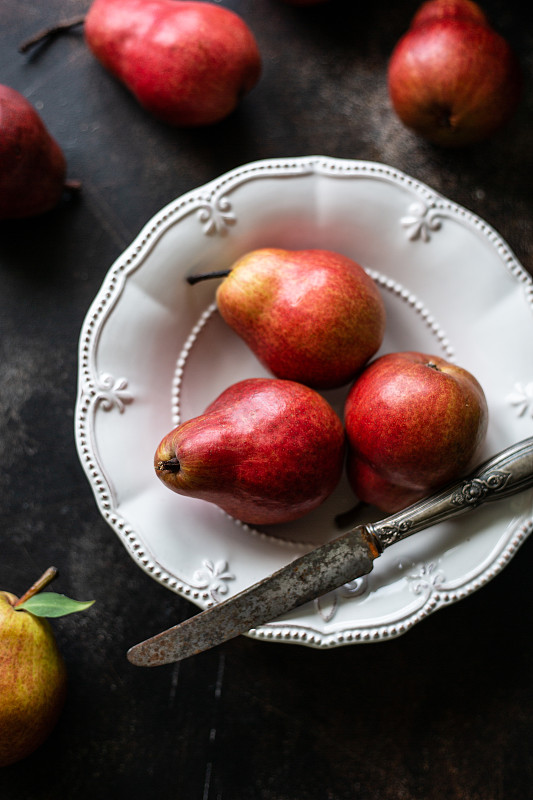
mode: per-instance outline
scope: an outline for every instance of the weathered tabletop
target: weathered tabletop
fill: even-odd
[[[35,104],[67,156],[70,176],[82,180],[81,194],[40,219],[0,224],[0,440],[1,588],[20,593],[51,563],[60,568],[55,590],[80,599],[96,598],[92,610],[53,623],[70,675],[67,704],[54,734],[31,758],[0,772],[1,800],[58,798],[157,797],[161,800],[519,800],[530,797],[533,778],[533,648],[531,632],[531,542],[526,542],[502,573],[480,591],[434,615],[404,636],[390,641],[321,651],[242,638],[176,666],[143,671],[130,665],[124,656],[129,645],[195,612],[195,608],[154,581],[137,566],[100,515],[75,451],[73,421],[77,375],[77,339],[87,310],[111,264],[154,213],[175,198],[234,167],[261,158],[315,154],[374,160],[396,166],[479,215],[497,229],[532,274],[532,31],[519,0],[486,0],[484,7],[521,56],[526,74],[526,99],[510,127],[487,143],[461,152],[442,151],[414,137],[393,117],[384,80],[388,55],[417,7],[415,0],[377,0],[366,4],[337,0],[313,9],[292,8],[277,0],[225,0],[223,4],[239,12],[255,33],[265,61],[261,81],[233,116],[209,129],[185,131],[168,128],[147,115],[89,54],[79,29],[26,57],[17,52],[18,44],[43,26],[87,10],[87,0],[2,0],[0,7],[0,81],[19,90]]]

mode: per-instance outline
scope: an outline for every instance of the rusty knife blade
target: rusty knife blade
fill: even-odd
[[[266,623],[299,606],[371,571],[374,559],[381,553],[376,538],[362,526],[351,531],[291,562],[276,572],[230,598],[131,648],[127,655],[130,662],[138,666],[154,666],[178,661],[201,652],[262,624]]]
[[[430,526],[473,509],[484,503],[513,495],[533,486],[533,437],[509,447],[484,463],[467,477],[385,519],[357,527],[289,563],[276,572],[221,603],[213,606],[131,648],[127,654],[129,661],[137,666],[154,666],[176,662],[201,652],[280,617],[298,607],[370,572],[375,559],[390,545]]]

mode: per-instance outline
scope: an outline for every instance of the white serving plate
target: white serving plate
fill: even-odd
[[[324,248],[344,253],[362,264],[380,285],[388,312],[387,332],[380,353],[411,349],[441,355],[473,372],[483,385],[491,414],[484,458],[533,433],[533,282],[498,233],[475,215],[396,169],[377,163],[314,157],[258,161],[234,170],[168,204],[147,225],[110,270],[84,321],[79,344],[79,389],[75,421],[78,452],[101,513],[139,566],[164,586],[204,608],[238,592],[339,531],[334,517],[353,508],[355,499],[344,481],[320,510],[297,522],[258,531],[240,524],[209,503],[178,496],[162,485],[153,472],[153,455],[160,438],[180,421],[198,414],[229,384],[244,377],[268,374],[219,316],[213,304],[217,281],[188,286],[186,275],[229,267],[238,256],[257,247]],[[252,632],[251,637],[323,647],[395,637],[437,609],[479,589],[503,568],[533,528],[533,492],[527,492],[413,536],[385,551],[369,575]],[[345,390],[324,393],[341,413]]]

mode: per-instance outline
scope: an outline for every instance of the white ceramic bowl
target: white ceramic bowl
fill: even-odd
[[[294,523],[257,531],[235,521],[211,504],[179,496],[166,489],[153,473],[153,453],[162,436],[181,420],[197,415],[229,384],[246,377],[267,374],[241,340],[223,323],[214,305],[215,281],[189,286],[184,278],[196,272],[228,268],[237,257],[257,247],[324,248],[344,253],[364,265],[380,287],[388,310],[387,332],[380,353],[412,349],[443,356],[476,374],[488,398],[490,421],[484,457],[532,434],[533,406],[533,282],[496,231],[478,217],[400,171],[378,163],[315,157],[259,161],[238,168],[170,203],[155,216],[111,268],[84,321],[79,344],[79,391],[76,410],[76,445],[101,513],[140,567],[167,588],[205,608],[261,579],[309,548],[338,533],[333,519],[354,507],[354,498],[344,481],[321,509]],[[257,638],[325,647],[398,636],[433,611],[480,588],[500,571],[533,528],[533,493],[529,491],[418,534],[385,552],[369,575],[250,633]],[[340,412],[346,389],[326,393]]]

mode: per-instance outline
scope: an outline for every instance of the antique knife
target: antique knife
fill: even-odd
[[[375,559],[390,545],[435,524],[473,509],[484,503],[513,495],[533,486],[533,437],[509,447],[481,465],[466,478],[380,521],[361,525],[296,559],[276,572],[225,601],[211,607],[131,648],[127,654],[129,661],[137,666],[155,666],[183,660],[268,622],[371,571]]]

